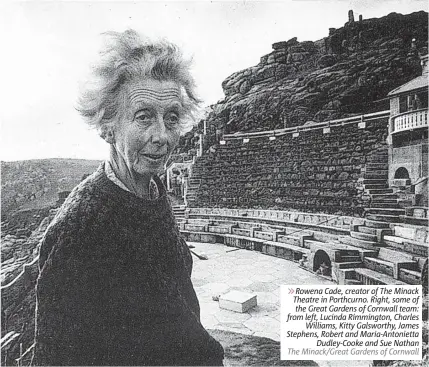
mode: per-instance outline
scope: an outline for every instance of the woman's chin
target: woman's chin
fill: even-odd
[[[165,168],[164,162],[157,164],[143,164],[141,163],[133,165],[133,170],[138,174],[142,176],[149,176],[158,175],[164,172]]]

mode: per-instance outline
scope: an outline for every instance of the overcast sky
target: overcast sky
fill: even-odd
[[[96,132],[88,129],[74,109],[78,90],[78,82],[84,80],[90,63],[96,56],[101,43],[100,33],[110,30],[121,31],[132,28],[151,37],[164,37],[181,46],[187,55],[193,55],[195,76],[200,95],[208,106],[223,98],[221,83],[228,76],[234,72],[257,64],[261,56],[271,52],[271,43],[287,40],[296,36],[299,41],[309,40],[314,41],[327,36],[329,27],[341,28],[347,20],[348,9],[353,9],[356,21],[361,13],[365,19],[384,16],[392,12],[406,14],[428,8],[427,1],[413,0],[400,1],[378,0],[338,1],[286,0],[257,2],[253,1],[227,2],[212,1],[172,2],[78,2],[4,2],[0,5],[1,77],[1,160],[9,160],[62,157],[71,158],[104,159],[107,155],[107,145],[97,136]]]

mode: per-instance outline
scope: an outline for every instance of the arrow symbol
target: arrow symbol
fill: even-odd
[[[294,289],[290,288],[289,289],[289,294],[293,294],[294,293]]]

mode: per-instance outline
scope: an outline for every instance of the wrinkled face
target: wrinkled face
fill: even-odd
[[[162,171],[170,155],[178,143],[180,135],[180,121],[183,117],[184,112],[180,97],[180,89],[178,84],[173,81],[159,81],[152,79],[140,79],[127,83],[124,87],[125,112],[118,122],[115,127],[115,143],[116,149],[126,163],[128,169],[142,175],[151,176]]]

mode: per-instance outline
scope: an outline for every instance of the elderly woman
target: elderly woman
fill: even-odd
[[[224,348],[201,326],[199,305],[191,280],[192,260],[189,249],[179,234],[164,187],[157,175],[163,170],[168,158],[178,142],[180,134],[192,118],[198,101],[194,92],[194,82],[189,72],[189,63],[184,61],[176,47],[168,43],[151,43],[142,39],[132,30],[121,33],[108,33],[110,42],[102,53],[100,64],[93,68],[93,83],[86,86],[79,103],[79,111],[87,122],[98,129],[100,135],[110,146],[110,158],[90,176],[74,189],[47,230],[40,249],[40,274],[37,284],[36,330],[33,364],[38,365],[222,365]]]

